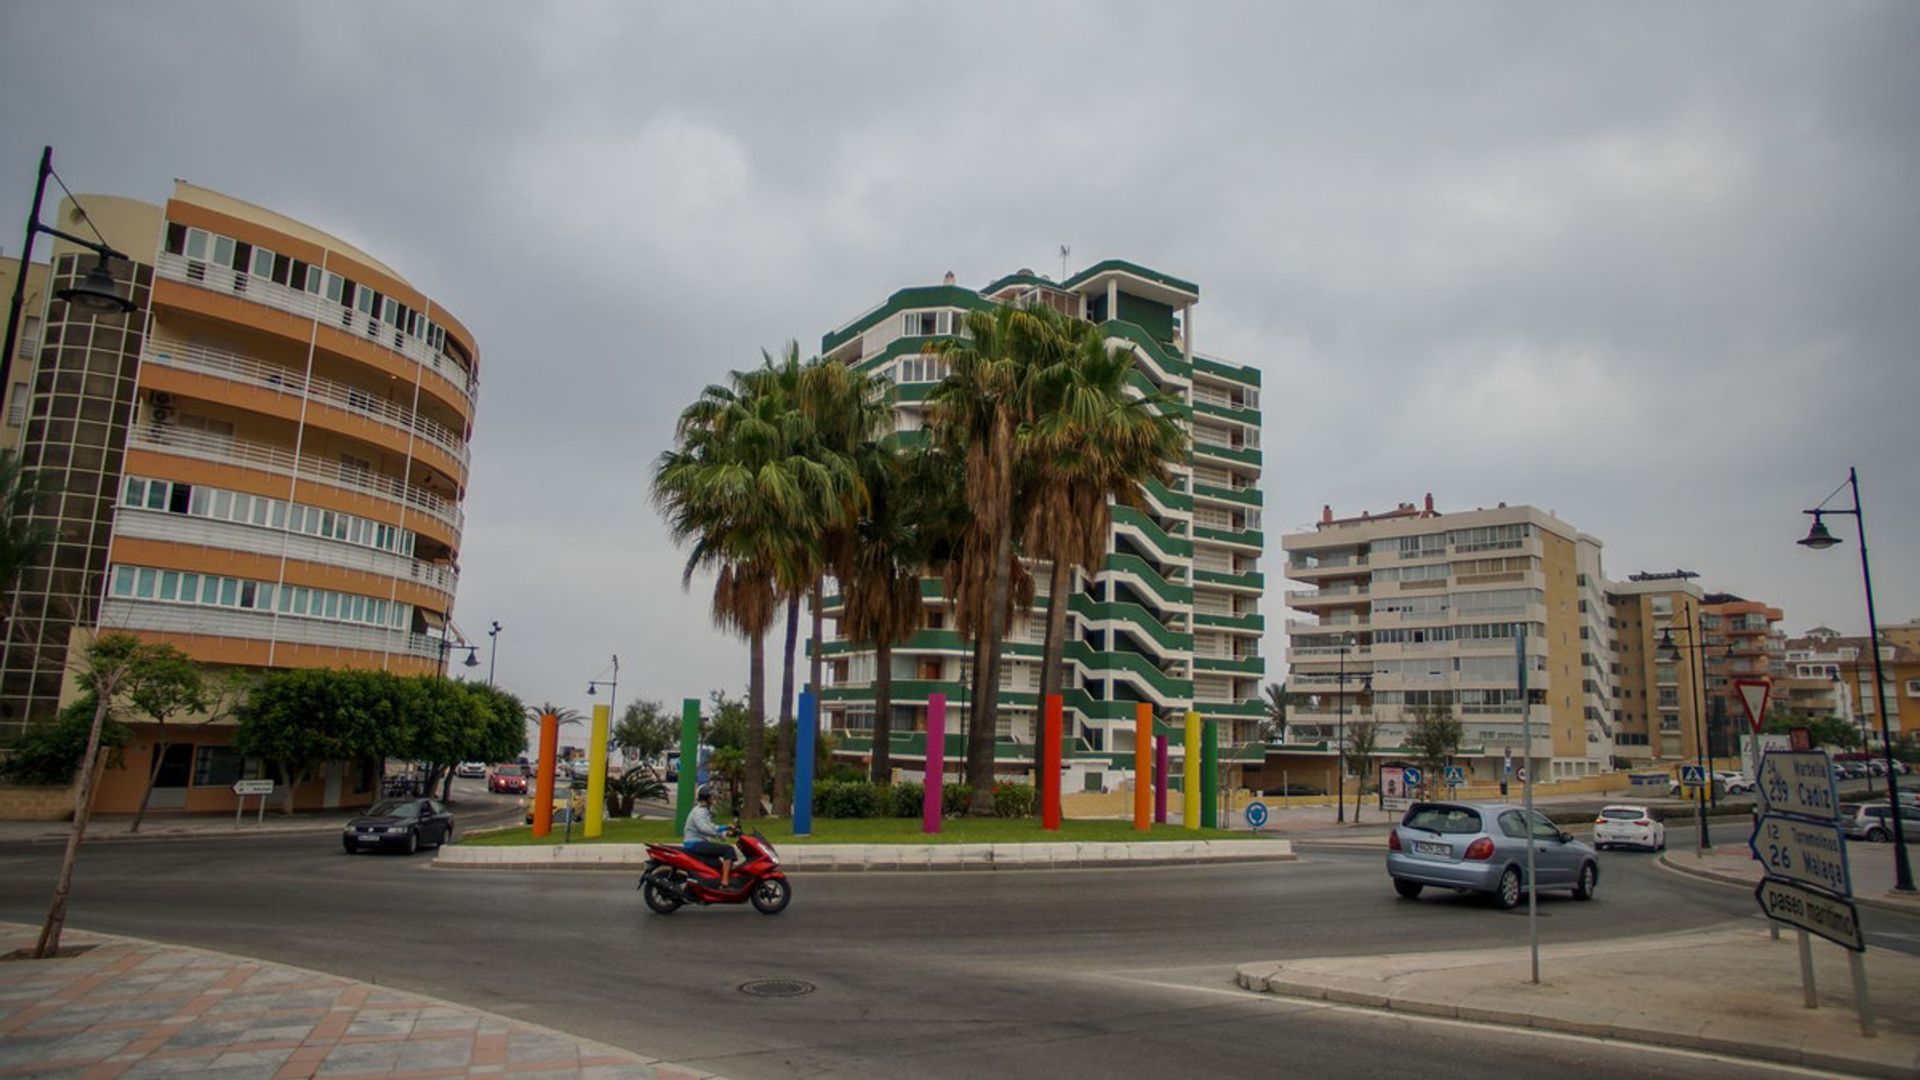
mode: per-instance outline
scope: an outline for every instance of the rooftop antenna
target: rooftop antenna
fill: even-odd
[[[1059,245],[1059,252],[1062,262],[1062,271],[1060,280],[1064,283],[1067,278],[1067,260],[1071,252],[1071,246],[1066,244]]]

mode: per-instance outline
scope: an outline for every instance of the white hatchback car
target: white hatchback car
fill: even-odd
[[[1593,845],[1597,850],[1625,846],[1641,847],[1650,850],[1664,850],[1666,846],[1666,831],[1663,823],[1653,817],[1648,807],[1636,805],[1611,805],[1603,808],[1594,823]]]

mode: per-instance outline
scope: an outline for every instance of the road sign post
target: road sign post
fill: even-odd
[[[1829,758],[1823,751],[1765,751],[1754,773],[1762,811],[1749,842],[1766,875],[1757,886],[1754,897],[1771,924],[1783,923],[1796,928],[1805,1007],[1818,1007],[1809,934],[1816,934],[1847,948],[1861,1032],[1871,1038],[1874,1032],[1862,957],[1865,945],[1853,904],[1845,838],[1837,822],[1838,807]],[[1765,710],[1767,684],[1744,681],[1738,684],[1756,734]]]
[[[272,779],[238,780],[231,787],[236,796],[236,829],[240,826],[242,814],[247,795],[258,796],[256,824],[263,825],[265,803],[274,790],[275,783]]]

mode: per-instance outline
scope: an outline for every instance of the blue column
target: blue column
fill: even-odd
[[[797,722],[795,760],[795,783],[793,801],[793,830],[796,835],[811,835],[811,808],[817,724],[817,702],[811,690],[803,690],[800,695]]]

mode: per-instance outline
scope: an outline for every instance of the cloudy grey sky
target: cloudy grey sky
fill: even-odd
[[[524,697],[585,707],[584,685],[621,656],[620,695],[671,700],[744,685],[745,647],[709,628],[704,581],[688,593],[645,487],[674,415],[704,385],[794,336],[805,346],[907,283],[984,282],[1011,269],[1124,257],[1201,283],[1197,347],[1263,370],[1270,626],[1280,625],[1277,536],[1335,511],[1381,510],[1431,491],[1442,509],[1532,502],[1603,539],[1609,576],[1680,566],[1703,572],[1703,585],[1780,604],[1789,629],[1866,627],[1852,523],[1835,521],[1848,546],[1818,555],[1795,546],[1809,508],[1860,466],[1883,622],[1920,616],[1920,209],[1920,6],[1869,2],[1638,4],[967,4],[96,3],[11,0],[0,14],[0,240],[14,256],[41,144],[72,187],[163,201],[175,176],[271,207],[362,245],[461,317],[480,339],[484,374],[456,622],[475,638],[500,620],[499,679]],[[1277,678],[1285,641],[1276,629],[1265,644]]]

